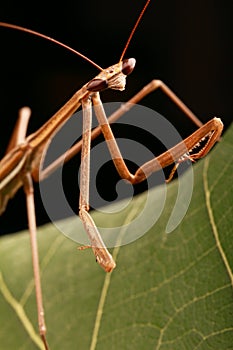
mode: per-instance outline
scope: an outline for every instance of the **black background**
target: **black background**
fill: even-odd
[[[172,1],[152,0],[138,28],[126,54],[126,57],[135,57],[137,61],[135,70],[128,80],[125,92],[105,91],[102,95],[103,102],[118,101],[125,101],[154,78],[160,79],[170,86],[197,115],[204,123],[215,116],[221,117],[225,125],[225,131],[232,119],[232,52],[233,46],[232,33],[232,1],[201,0],[193,1],[178,0]],[[97,69],[70,52],[42,39],[17,31],[0,27],[1,58],[0,75],[0,156],[2,157],[17,116],[18,109],[24,105],[31,106],[32,112],[28,133],[35,131],[79,88],[98,73]],[[0,21],[16,24],[35,30],[61,41],[86,55],[103,67],[116,63],[119,59],[130,32],[143,6],[145,1],[122,0],[112,1],[101,0],[97,1],[69,1],[53,4],[38,2],[24,3],[0,2]],[[196,129],[158,92],[145,99],[142,103],[154,109],[170,119],[184,137]],[[1,234],[11,232],[28,227],[22,190],[14,198],[10,201],[6,211],[1,218]],[[37,221],[40,225],[48,220],[39,199],[36,186]],[[76,204],[78,196],[72,184],[73,180],[69,178],[70,190]],[[107,193],[111,191],[107,186]]]

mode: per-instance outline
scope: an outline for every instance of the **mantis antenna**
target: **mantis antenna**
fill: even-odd
[[[0,22],[0,26],[12,29],[14,29],[34,35],[41,38],[45,39],[58,45],[68,50],[84,59],[98,69],[98,70],[103,71],[103,68],[101,67],[93,61],[86,56],[80,52],[61,42],[53,38],[38,32],[18,25],[6,23],[7,22]],[[150,0],[147,0],[147,1],[142,10],[128,38],[122,53],[119,61],[122,61],[134,34],[139,24],[144,13],[150,2]]]
[[[86,56],[79,52],[80,51],[75,50],[67,45],[57,40],[45,35],[33,30],[29,29],[16,25],[3,22],[0,22],[0,26],[4,27],[18,30],[24,32],[29,33],[38,37],[45,39],[54,43],[70,51],[84,59],[91,64],[97,68],[98,70],[103,71],[103,68],[102,68],[97,64]]]
[[[122,61],[125,55],[125,53],[127,50],[129,45],[136,30],[140,22],[142,17],[144,14],[144,13],[150,2],[150,0],[147,0],[147,1],[142,10],[132,30],[131,31],[131,32],[128,38],[124,48],[119,61]]]

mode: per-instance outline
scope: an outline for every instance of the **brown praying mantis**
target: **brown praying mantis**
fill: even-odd
[[[44,344],[45,349],[49,349],[46,337],[46,329],[43,306],[39,267],[39,261],[36,234],[36,226],[33,187],[33,181],[41,181],[63,163],[63,155],[43,170],[40,170],[41,161],[51,139],[81,105],[83,112],[83,127],[82,140],[76,143],[66,154],[66,162],[81,150],[80,196],[79,203],[79,215],[86,231],[97,262],[107,272],[111,272],[116,265],[111,255],[107,249],[89,212],[90,148],[92,140],[102,133],[105,139],[115,166],[120,176],[132,184],[140,183],[153,173],[175,163],[167,182],[171,180],[179,164],[187,160],[195,161],[205,156],[219,139],[223,129],[223,124],[219,118],[213,118],[204,125],[180,99],[161,80],[153,80],[109,117],[106,116],[99,93],[107,88],[121,91],[125,89],[126,77],[133,71],[136,62],[134,58],[124,59],[125,53],[133,35],[150,1],[147,0],[134,26],[118,63],[107,68],[103,69],[85,56],[65,45],[40,33],[14,25],[0,22],[0,26],[20,30],[52,41],[59,45],[64,47],[92,63],[100,72],[95,78],[91,80],[75,93],[63,107],[56,113],[36,132],[26,137],[27,128],[30,116],[30,109],[25,107],[20,110],[19,117],[5,156],[0,163],[0,215],[4,212],[8,202],[22,186],[25,193],[32,254],[38,315],[39,332]],[[157,157],[145,163],[133,174],[128,170],[112,132],[110,124],[117,120],[126,112],[146,96],[157,89],[161,89],[187,117],[195,123],[198,128],[192,135]],[[92,131],[92,104],[99,125]]]

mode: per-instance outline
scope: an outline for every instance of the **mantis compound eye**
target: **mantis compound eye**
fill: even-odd
[[[124,75],[128,75],[131,74],[134,69],[136,62],[137,61],[133,58],[129,58],[131,59],[124,59],[122,62],[122,72]]]
[[[87,86],[88,91],[94,92],[98,92],[104,90],[108,88],[108,82],[106,80],[100,79],[94,79],[90,81]]]

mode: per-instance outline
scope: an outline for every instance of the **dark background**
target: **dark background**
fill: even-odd
[[[160,79],[170,86],[197,115],[204,123],[215,116],[221,117],[227,129],[232,119],[232,54],[233,45],[232,1],[201,0],[193,1],[178,0],[172,1],[152,0],[138,28],[125,57],[135,57],[137,61],[135,72],[128,78],[126,92],[105,91],[102,95],[102,101],[125,101],[154,78]],[[2,157],[17,116],[18,109],[24,105],[30,106],[33,112],[29,127],[29,134],[37,129],[79,88],[98,73],[97,69],[70,52],[42,39],[17,31],[0,27],[1,59],[0,78],[0,156]],[[104,68],[118,61],[130,32],[143,6],[145,1],[122,0],[112,1],[101,0],[97,1],[67,1],[48,7],[48,3],[38,2],[24,3],[0,2],[0,21],[16,24],[35,30],[61,41],[86,55]],[[0,234],[27,228],[27,222],[22,189],[9,203],[7,209],[0,220]],[[142,103],[154,109],[170,119],[183,136],[188,136],[195,128],[158,92],[145,99]],[[36,186],[37,221],[39,225],[48,220],[41,204]],[[72,179],[68,179],[71,194],[74,195],[76,189]],[[106,183],[107,194],[111,193],[111,186]],[[76,194],[73,202],[77,202],[78,195]],[[156,154],[156,145],[152,145]],[[69,167],[72,174],[72,162]]]

